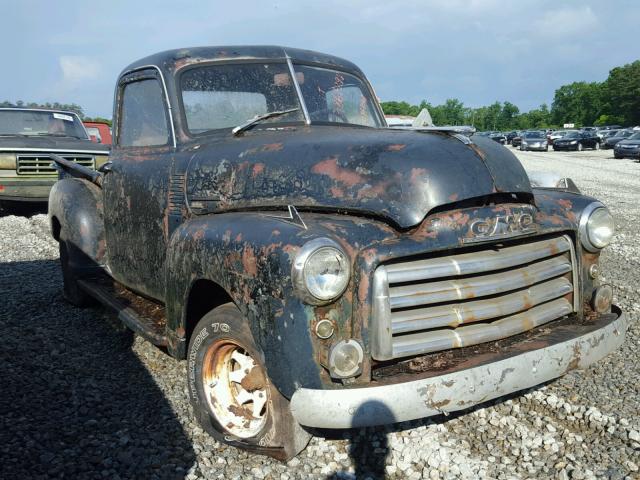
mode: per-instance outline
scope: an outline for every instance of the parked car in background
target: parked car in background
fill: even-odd
[[[559,139],[571,132],[576,131],[577,130],[557,130],[548,135],[548,142],[551,146],[553,144],[555,140]]]
[[[619,131],[620,130],[614,129],[608,129],[606,130],[602,130],[598,131],[598,135],[601,140],[601,148],[604,148],[604,143],[608,137],[609,138],[610,138],[616,135]]]
[[[608,126],[604,126],[598,127],[599,132],[600,131],[613,130],[619,130],[624,128],[620,125],[606,125]]]
[[[623,130],[618,130],[615,135],[609,137],[603,142],[602,147],[608,149],[614,148],[617,143],[631,136],[636,132],[630,129],[625,129]]]
[[[506,134],[507,144],[511,144],[514,137],[518,136],[519,132],[517,131],[511,131],[507,133]]]
[[[623,139],[616,143],[614,150],[614,158],[631,158],[635,159],[640,160],[640,132],[636,132],[627,138]]]
[[[92,141],[106,145],[112,145],[112,135],[110,126],[106,123],[102,122],[89,122],[85,121],[83,123]]]
[[[94,169],[107,161],[109,151],[108,147],[92,143],[85,128],[76,113],[67,111],[24,108],[0,108],[0,202],[4,208],[13,206],[14,202],[47,202],[51,188],[56,181],[58,176],[49,154],[56,154],[66,159]]]
[[[595,129],[591,130],[571,132],[561,138],[554,141],[553,146],[553,150],[572,150],[581,151],[587,148],[596,149],[596,150],[600,148],[600,139],[595,133]]]
[[[503,145],[506,145],[507,141],[507,136],[502,133],[498,132],[494,132],[489,135],[489,136],[492,140]]]
[[[529,131],[524,133],[519,149],[522,151],[534,150],[539,151],[548,151],[548,143],[547,138],[545,134],[539,131]]]
[[[520,146],[522,141],[522,135],[525,133],[521,131],[519,131],[516,136],[513,137],[511,141],[511,145],[516,148]]]

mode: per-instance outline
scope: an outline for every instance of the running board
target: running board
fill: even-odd
[[[145,339],[158,346],[168,346],[168,340],[165,329],[166,323],[165,310],[163,306],[136,294],[127,289],[106,275],[101,275],[97,277],[78,279],[78,284],[82,290],[105,306],[113,310],[124,324]]]

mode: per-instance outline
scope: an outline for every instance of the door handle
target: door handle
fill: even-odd
[[[107,161],[98,168],[98,171],[104,174],[108,173],[112,171],[113,163],[112,161]]]

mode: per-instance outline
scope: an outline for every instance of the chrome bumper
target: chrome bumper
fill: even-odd
[[[293,416],[300,424],[311,427],[337,429],[380,425],[417,419],[468,408],[474,405],[557,378],[571,369],[585,368],[619,347],[624,341],[628,325],[624,313],[615,307],[616,318],[602,327],[577,337],[491,363],[421,380],[382,386],[363,388],[323,390],[300,388],[292,396],[290,406]]]

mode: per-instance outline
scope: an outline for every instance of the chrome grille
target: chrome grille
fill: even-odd
[[[46,175],[48,176],[55,175],[57,172],[53,166],[53,160],[46,154],[21,154],[17,156],[17,175]],[[82,165],[94,169],[95,163],[93,155],[60,155],[65,159]]]
[[[512,246],[493,245],[482,250],[378,266],[374,276],[374,310],[371,329],[372,355],[376,360],[387,360],[473,345],[508,337],[528,330],[576,311],[577,300],[574,282],[575,255],[571,238],[564,236]]]

